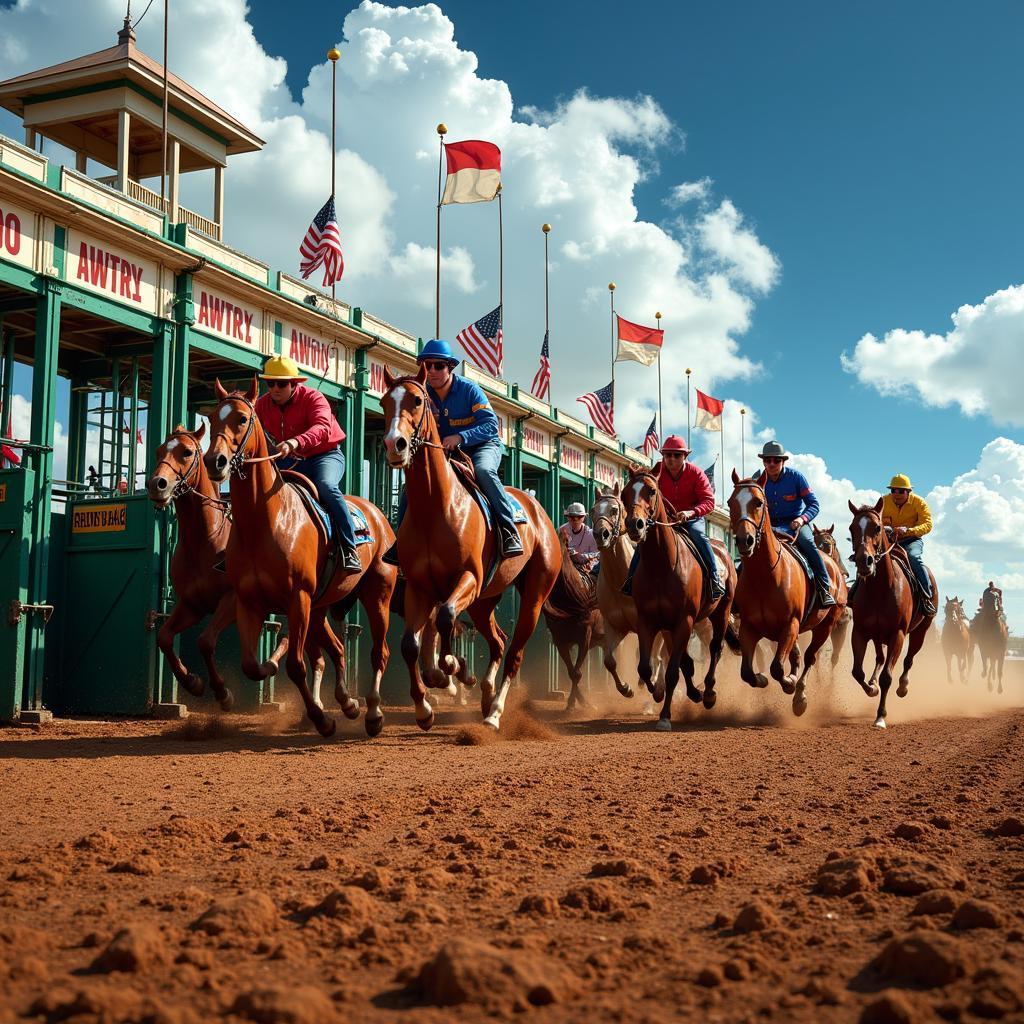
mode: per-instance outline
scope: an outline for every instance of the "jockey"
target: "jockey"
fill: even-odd
[[[979,602],[979,608],[992,607],[994,612],[998,615],[1002,615],[1002,590],[994,585],[994,581],[989,581],[987,586]]]
[[[926,615],[935,616],[929,575],[923,560],[923,542],[921,538],[932,530],[931,512],[924,499],[912,493],[910,478],[903,474],[897,474],[891,479],[889,494],[884,496],[881,516],[883,525],[891,529],[895,541],[905,550],[913,572],[925,596],[922,609]]]
[[[511,558],[523,554],[524,549],[514,519],[514,509],[497,473],[506,450],[498,432],[498,421],[485,394],[477,384],[453,373],[459,361],[447,341],[436,339],[426,342],[416,360],[427,369],[427,388],[443,445],[449,452],[461,448],[470,456],[475,469],[477,482],[489,503],[496,522],[497,550],[502,558]],[[397,564],[397,541],[383,558],[388,564]],[[405,513],[404,492],[399,511],[399,524]]]
[[[769,441],[763,447],[760,456],[765,468],[759,481],[764,490],[773,530],[794,537],[794,542],[811,567],[818,589],[820,606],[833,607],[836,603],[830,591],[830,579],[821,552],[815,543],[810,525],[819,512],[819,504],[807,480],[798,470],[784,466],[790,455],[778,441]]]
[[[594,571],[599,559],[599,553],[592,530],[585,522],[585,508],[581,502],[573,502],[564,511],[567,521],[559,529],[559,534],[569,551],[573,563],[582,571],[595,575]]]
[[[261,378],[267,382],[268,392],[256,399],[255,410],[264,429],[277,440],[277,451],[292,459],[288,467],[308,477],[316,486],[320,502],[328,513],[342,554],[344,571],[349,574],[362,572],[356,549],[355,527],[340,485],[345,471],[345,458],[339,446],[346,436],[335,418],[325,396],[316,389],[305,386],[306,377],[300,375],[298,364],[288,357],[275,355],[267,360]]]
[[[684,530],[699,552],[710,582],[712,601],[724,596],[725,590],[719,575],[717,561],[711,544],[707,539],[704,517],[714,509],[714,493],[704,471],[686,460],[690,450],[680,435],[668,435],[661,449],[662,461],[651,471],[658,479],[660,492],[677,513],[677,529]],[[622,593],[631,594],[633,574],[639,561],[639,545],[634,553]]]

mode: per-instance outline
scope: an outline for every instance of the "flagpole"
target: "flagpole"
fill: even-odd
[[[435,338],[440,338],[440,284],[441,262],[441,211],[442,183],[444,159],[444,135],[448,132],[445,123],[439,123],[436,129],[439,139],[438,191],[437,204],[436,260],[435,326]]]
[[[616,287],[614,282],[610,282],[608,286],[610,297],[611,319],[611,356],[612,360],[611,367],[611,380],[613,387],[613,397],[614,395],[615,367],[616,355],[615,322],[614,292]]]
[[[169,0],[165,0],[163,55],[162,110],[162,162],[161,185],[161,213],[167,213],[166,194],[167,177],[168,147],[169,83],[168,58]],[[125,191],[128,187],[124,185]]]
[[[690,404],[690,389],[691,367],[686,367],[687,391],[687,445],[689,448],[691,438],[690,434],[692,418]]]
[[[720,503],[723,508],[725,507],[724,493],[725,482],[724,467],[724,425],[721,419],[719,425],[721,458],[720,479],[718,491],[722,499]]]
[[[497,187],[498,213],[499,241],[499,329],[504,333],[503,281],[503,217],[502,194],[502,186],[500,181]]]
[[[745,423],[746,409],[742,407],[740,411],[741,417],[741,472],[743,477],[746,478],[745,467]]]
[[[337,62],[340,57],[340,52],[337,48],[333,47],[326,53],[332,67],[332,98],[331,163],[331,198],[334,199],[336,194],[336,74]],[[332,301],[336,301],[336,282],[332,279]]]
[[[658,418],[659,438],[664,444],[664,436],[662,412],[662,386],[661,363],[661,348],[659,348],[658,355]],[[660,330],[660,322],[662,318],[662,313],[658,310],[655,315],[659,332]]]
[[[549,258],[548,243],[551,226],[549,223],[543,223],[542,230],[544,237],[544,282],[545,304],[545,338],[548,338],[549,326]],[[549,385],[548,394],[550,399],[550,349],[549,347],[548,360]]]

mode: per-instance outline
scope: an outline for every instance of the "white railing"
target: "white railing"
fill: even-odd
[[[170,213],[171,204],[168,198],[161,199],[159,194],[133,179],[128,179],[125,194],[130,198],[158,212]],[[178,210],[178,222],[187,224],[193,229],[200,232],[217,241],[221,241],[221,226],[214,221],[184,207],[179,205]],[[117,192],[117,174],[95,179],[101,184]]]

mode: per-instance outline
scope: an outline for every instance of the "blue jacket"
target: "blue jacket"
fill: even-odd
[[[792,535],[794,531],[790,528],[790,522],[800,516],[806,524],[814,520],[819,512],[819,503],[806,478],[800,472],[784,466],[778,481],[772,482],[766,474],[762,474],[761,481],[765,493],[771,520],[774,529],[782,530]]]
[[[431,399],[441,439],[456,432],[461,435],[463,448],[470,450],[490,440],[501,444],[498,420],[481,388],[475,383],[457,375],[453,375],[451,387],[443,403],[431,388],[427,388]]]

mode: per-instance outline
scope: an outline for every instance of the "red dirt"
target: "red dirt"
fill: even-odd
[[[515,1016],[540,1021],[898,1021],[1024,1019],[1024,830],[1005,823],[1024,821],[1024,719],[1021,665],[1012,665],[1000,711],[978,686],[948,688],[943,670],[917,669],[908,700],[890,699],[889,731],[872,731],[873,706],[844,675],[833,686],[857,717],[843,720],[820,699],[828,684],[811,685],[812,715],[794,723],[777,688],[749,695],[726,682],[715,712],[694,712],[677,696],[681,722],[667,735],[616,698],[605,718],[567,720],[549,703],[507,712],[508,737],[482,742],[471,711],[439,709],[435,730],[424,736],[407,713],[389,708],[383,737],[370,742],[343,717],[333,741],[289,729],[290,716],[160,723],[63,721],[44,728],[0,731],[0,1020],[187,1022],[474,1021]],[[929,709],[928,694],[988,713],[982,717],[908,719]]]

